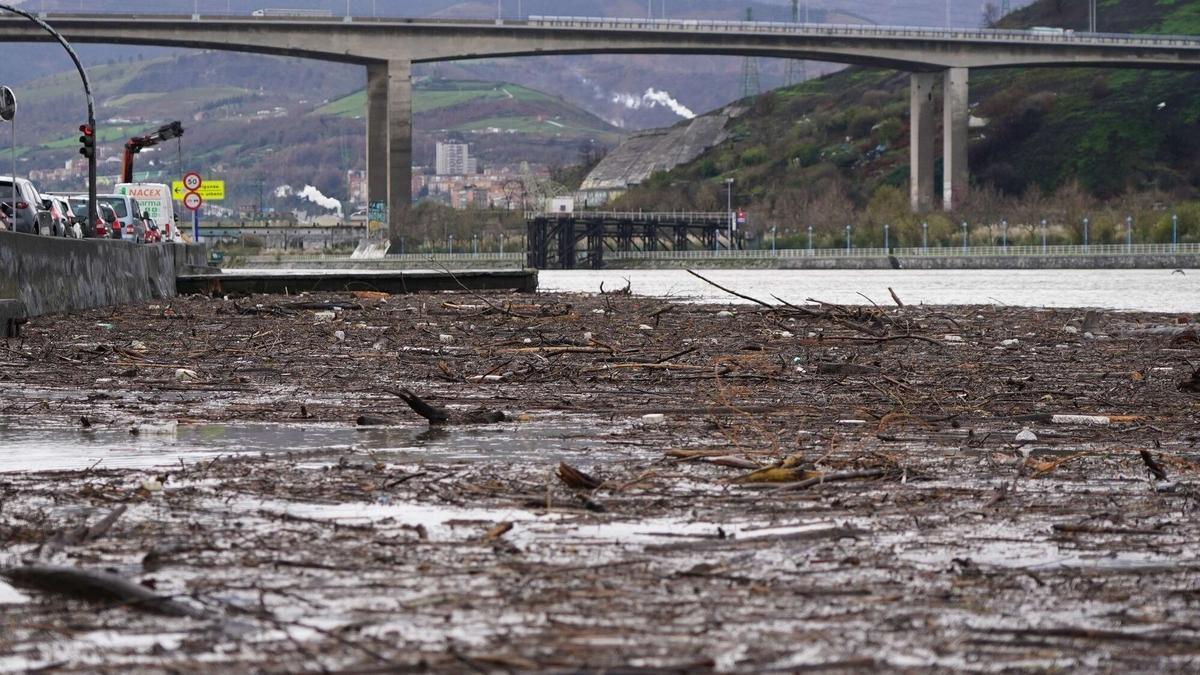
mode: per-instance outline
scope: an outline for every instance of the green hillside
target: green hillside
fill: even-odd
[[[132,57],[87,68],[95,97],[101,178],[107,185],[117,172],[124,139],[149,132],[168,120],[181,120],[186,131],[180,143],[147,150],[137,157],[135,169],[152,179],[167,180],[179,176],[180,164],[225,178],[229,196],[225,205],[260,204],[260,192],[269,208],[274,185],[312,184],[333,197],[344,198],[348,189],[347,170],[365,168],[365,71],[360,67],[273,57],[197,52],[150,58]],[[619,143],[621,132],[602,120],[553,96],[513,84],[459,80],[418,79],[414,94],[414,162],[420,166],[433,164],[435,142],[452,134],[465,137],[484,166],[525,162],[554,166],[576,163],[586,145],[590,153]],[[54,171],[78,156],[78,125],[87,118],[77,73],[65,71],[18,86],[18,173]],[[79,190],[78,176],[62,178],[39,178],[42,189]]]
[[[762,234],[774,227],[794,244],[806,244],[807,225],[813,225],[818,245],[840,245],[848,223],[858,244],[882,244],[884,222],[892,226],[892,244],[919,244],[921,222],[928,222],[931,240],[948,243],[960,237],[959,223],[1039,223],[1044,217],[1052,224],[1050,241],[1078,241],[1083,216],[1090,217],[1092,241],[1122,241],[1125,216],[1134,216],[1136,241],[1169,241],[1169,207],[1179,213],[1182,241],[1200,241],[1200,206],[1188,202],[1200,196],[1200,72],[1086,69],[1026,69],[974,71],[971,76],[972,115],[983,126],[972,126],[970,148],[972,192],[958,213],[915,216],[908,212],[908,74],[894,71],[852,68],[825,78],[775,91],[745,102],[749,111],[731,123],[731,139],[672,172],[657,176],[625,196],[619,208],[724,209],[724,180],[734,178],[738,202],[751,210],[752,231]],[[1200,5],[1180,0],[1111,0],[1100,3],[1101,30],[1108,24],[1126,30],[1200,33]],[[1065,3],[1042,0],[1001,22],[1010,27],[1029,25],[1074,26],[1086,22],[1086,3]],[[971,229],[979,243],[989,243],[999,230]],[[1013,236],[1040,239],[1040,234],[1025,226]],[[935,169],[936,191],[940,192],[940,159]]]
[[[428,79],[418,81],[414,87],[412,109],[416,118],[437,116],[436,132],[469,132],[494,128],[502,131],[526,134],[597,138],[607,145],[619,139],[618,130],[591,114],[548,94],[509,83],[472,80],[452,80]],[[354,118],[363,116],[366,104],[366,90],[360,90],[316,108],[312,114]]]

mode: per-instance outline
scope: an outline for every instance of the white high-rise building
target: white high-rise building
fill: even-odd
[[[436,147],[436,174],[441,175],[468,175],[474,173],[475,164],[470,156],[468,143],[447,143],[437,142]]]

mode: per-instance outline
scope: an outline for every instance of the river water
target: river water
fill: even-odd
[[[803,304],[808,297],[841,304],[868,304],[864,295],[881,306],[893,304],[887,288],[891,287],[905,304],[997,304],[1036,307],[1082,307],[1171,312],[1200,312],[1200,270],[1184,271],[1131,269],[1061,270],[697,270],[700,274],[730,289],[774,304],[773,295],[794,304]],[[744,302],[680,270],[540,271],[539,284],[542,291],[598,292],[602,281],[606,290],[620,289],[628,282],[634,294],[660,296],[699,301]]]

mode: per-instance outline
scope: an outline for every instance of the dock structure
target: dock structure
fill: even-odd
[[[527,266],[538,269],[603,268],[606,251],[614,253],[703,250],[707,251],[741,249],[743,241],[728,212],[640,212],[583,211],[564,213],[535,212],[526,214],[527,242]]]
[[[271,293],[378,291],[392,294],[447,291],[508,291],[531,293],[537,291],[537,270],[465,270],[461,271],[435,270],[282,270],[248,269],[244,270],[226,270],[213,273],[185,274],[178,276],[176,283],[180,294],[198,293],[209,295],[218,295],[226,293]]]

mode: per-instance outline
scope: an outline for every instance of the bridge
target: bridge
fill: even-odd
[[[522,56],[635,53],[731,55],[814,60],[890,68],[910,72],[911,153],[910,160],[912,208],[923,212],[934,206],[935,87],[943,87],[943,206],[951,210],[966,191],[969,177],[967,163],[969,75],[971,69],[1025,67],[1086,67],[1188,69],[1200,67],[1200,41],[1196,37],[1127,35],[784,23],[554,17],[532,17],[522,22],[406,19],[192,16],[171,15],[53,14],[45,18],[72,42],[146,45],[251,52],[357,64],[367,67],[367,159],[369,200],[387,202],[390,238],[398,243],[411,202],[411,70],[414,63]],[[50,38],[24,19],[0,18],[0,40],[7,42],[45,41]]]
[[[525,213],[527,265],[539,269],[574,269],[581,264],[592,269],[603,269],[606,251],[612,254],[634,254],[664,251],[681,252],[699,250],[742,249],[742,241],[727,212],[627,212],[581,211],[572,213]],[[585,242],[585,249],[581,258],[578,248],[579,242]]]

